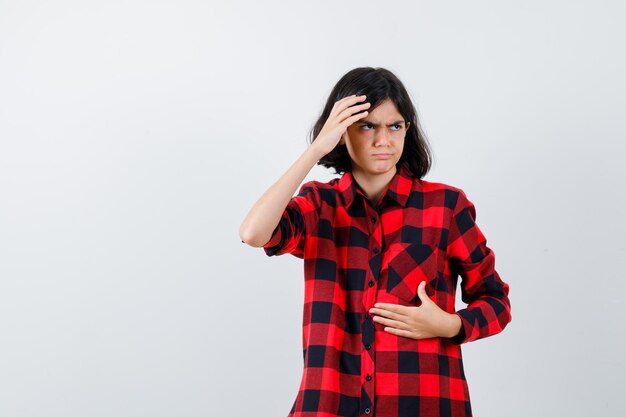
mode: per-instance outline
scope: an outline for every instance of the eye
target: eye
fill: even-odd
[[[395,124],[391,126],[397,127],[398,128],[394,130],[401,130],[402,126],[399,124]]]
[[[363,125],[362,124],[362,128],[369,127],[373,127],[373,125],[368,123]],[[365,129],[368,130],[370,129]]]

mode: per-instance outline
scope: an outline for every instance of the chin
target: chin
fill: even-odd
[[[385,164],[383,164],[377,165],[371,168],[372,171],[378,173],[384,173],[394,169],[395,172],[395,163],[391,161],[385,161]]]

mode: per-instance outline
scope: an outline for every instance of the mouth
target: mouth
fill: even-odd
[[[388,159],[393,155],[390,153],[379,153],[377,154],[373,154],[374,159],[375,158],[382,159]]]

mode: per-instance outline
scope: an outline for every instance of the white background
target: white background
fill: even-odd
[[[254,201],[306,150],[308,134],[332,87],[344,73],[358,66],[384,67],[394,72],[408,88],[436,157],[427,179],[461,187],[477,207],[477,220],[497,258],[496,269],[509,285],[513,319],[503,333],[462,346],[474,414],[481,417],[625,415],[624,261],[626,256],[624,202],[626,110],[624,6],[621,1],[269,1],[0,1],[0,415],[4,417],[49,416],[286,416],[295,398],[301,375],[302,261],[290,255],[272,258],[240,241],[238,228]],[[335,175],[317,165],[306,179],[328,180]]]

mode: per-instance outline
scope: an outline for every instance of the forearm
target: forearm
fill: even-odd
[[[255,203],[246,216],[240,227],[239,232],[242,241],[254,247],[259,247],[268,242],[278,224],[287,205],[306,176],[324,154],[311,144],[303,153],[274,184],[267,189]]]

